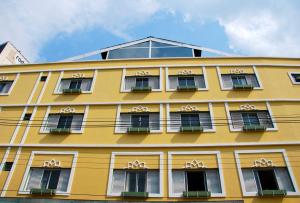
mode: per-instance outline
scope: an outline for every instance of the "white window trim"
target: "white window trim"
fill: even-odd
[[[260,90],[264,89],[261,81],[257,70],[256,68],[257,67],[253,65],[252,67],[254,75],[255,75],[259,85],[259,87],[255,87],[252,89],[256,90]],[[220,68],[219,66],[216,66],[217,73],[219,81],[221,88],[221,90],[233,90],[233,86],[232,88],[225,88],[223,83]],[[242,68],[244,67],[240,67],[238,68]]]
[[[228,122],[229,124],[229,128],[231,132],[241,132],[244,130],[241,128],[236,128],[236,130],[233,126],[230,113],[228,102],[225,102],[224,104]],[[278,131],[277,123],[276,122],[274,116],[273,118],[273,113],[271,109],[271,107],[269,103],[270,102],[266,102],[267,111],[268,111],[271,118],[271,120],[273,124],[273,128],[267,128],[266,131]]]
[[[290,196],[300,195],[295,177],[292,170],[288,157],[286,152],[285,149],[273,149],[269,150],[235,150],[234,153],[236,161],[239,177],[240,182],[242,190],[243,196],[257,196],[257,192],[246,192],[245,184],[243,179],[241,163],[240,161],[239,154],[247,154],[266,153],[282,153],[287,168],[293,185],[295,189],[295,192],[287,192],[287,195]]]
[[[10,95],[14,87],[20,76],[20,72],[19,74],[18,72],[14,80],[13,81],[13,82],[8,92],[6,93],[0,93],[0,96],[6,96]],[[3,82],[5,82],[4,80]]]
[[[89,94],[93,93],[95,86],[97,76],[98,72],[97,68],[96,70],[95,68],[92,79],[91,90],[87,91],[82,91],[81,93],[85,94]],[[63,78],[64,72],[65,71],[61,71],[60,74],[60,75],[57,81],[54,92],[52,93],[57,95],[61,95],[64,93],[60,92],[59,91],[59,87],[62,79],[65,79]],[[74,79],[76,79],[75,77]]]
[[[125,87],[125,82],[126,72],[126,68],[123,68],[122,70],[122,74],[121,83],[120,92],[125,93],[133,92],[130,90],[126,90]],[[162,80],[163,74],[162,67],[159,67],[159,75],[156,76],[159,77],[159,84],[160,88],[158,89],[153,89],[150,91],[155,92],[161,92],[163,90],[162,85],[163,84]]]
[[[203,75],[205,86],[205,88],[198,88],[197,91],[208,91],[208,87],[207,74],[205,66],[200,67],[202,68],[202,74],[198,74],[201,75]],[[170,89],[169,80],[169,74],[168,67],[165,68],[166,75],[166,79],[165,77],[166,83],[166,91],[169,92],[177,92],[177,90],[175,89]]]
[[[163,152],[112,152],[111,156],[109,172],[109,177],[107,191],[107,196],[121,196],[121,193],[113,193],[112,190],[113,172],[114,168],[115,158],[116,155],[120,156],[125,155],[125,156],[129,155],[135,156],[146,155],[144,156],[153,155],[159,155],[159,185],[160,189],[159,194],[151,193],[149,193],[149,197],[163,197],[163,170],[164,172],[163,163]]]
[[[212,106],[212,103],[208,103],[208,106],[211,119],[212,129],[204,129],[203,132],[216,132],[216,128],[214,120],[214,114]],[[181,131],[179,130],[174,130],[170,128],[171,124],[170,117],[170,104],[166,104],[166,110],[167,126],[167,132],[169,133],[173,132],[178,133]],[[187,113],[189,113],[188,111]]]
[[[85,107],[82,124],[81,130],[71,130],[71,134],[83,134],[84,132],[85,127],[88,114],[89,110],[89,105],[86,105]],[[47,130],[45,130],[45,125],[47,124],[47,120],[51,110],[51,106],[48,106],[42,123],[42,127],[40,129],[39,133],[42,134],[48,134],[51,132]]]
[[[212,154],[217,156],[218,172],[219,172],[220,180],[221,187],[222,193],[211,193],[211,197],[224,197],[226,196],[226,192],[225,188],[223,171],[222,168],[222,164],[221,155],[220,151],[183,151],[179,152],[171,151],[173,152],[168,152],[168,177],[169,197],[182,197],[182,193],[173,193],[172,190],[173,183],[172,176],[172,163],[173,155],[208,155]]]
[[[160,123],[159,130],[150,130],[150,133],[161,133],[163,132],[163,128],[162,126],[164,125],[163,116],[163,104],[160,104],[159,111],[159,115]],[[118,123],[119,124],[121,111],[121,105],[120,103],[117,107],[116,118],[116,123]],[[121,131],[118,126],[115,126],[115,130],[114,133],[117,134],[127,134],[127,131]],[[150,113],[152,112],[148,112],[146,113]]]
[[[30,191],[26,190],[26,187],[28,183],[28,178],[30,171],[31,166],[34,159],[34,156],[38,154],[47,155],[54,155],[52,154],[59,155],[73,155],[72,165],[71,167],[69,180],[67,190],[67,192],[56,192],[55,196],[56,195],[59,195],[66,196],[70,195],[71,191],[72,184],[73,182],[76,165],[78,156],[78,152],[76,151],[32,151],[28,162],[26,168],[21,184],[20,188],[19,189],[18,194],[30,194]]]
[[[293,85],[299,85],[300,83],[300,82],[296,82],[293,76],[291,75],[294,74],[299,74],[300,76],[300,72],[288,72],[288,75]]]

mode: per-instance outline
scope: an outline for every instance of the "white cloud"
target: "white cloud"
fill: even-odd
[[[94,26],[100,27],[116,35],[126,39],[130,38],[125,31],[136,25],[143,23],[159,9],[158,3],[153,0],[145,0],[141,1],[137,0],[125,1],[119,0],[115,1],[105,0],[42,0],[14,0],[8,1],[2,0],[0,4],[0,42],[10,40],[27,56],[34,62],[39,58],[39,51],[45,43],[56,35],[62,33],[71,33],[75,31],[80,30]]]
[[[300,2],[291,0],[267,0],[263,1],[259,0],[246,1],[234,0],[209,0],[205,1],[189,0],[189,4],[178,0],[171,1],[163,1],[166,8],[173,9],[176,13],[180,13],[183,17],[183,22],[186,22],[186,16],[189,16],[188,21],[190,23],[201,24],[208,20],[217,21],[223,28],[229,40],[229,46],[236,52],[248,55],[263,56],[281,56],[300,57],[300,34],[300,13],[298,12],[300,8]]]
[[[191,0],[187,1],[181,0],[76,0],[9,0],[11,1],[0,0],[0,42],[10,40],[29,57],[31,61],[35,61],[39,59],[39,52],[45,43],[52,39],[57,35],[63,33],[69,33],[94,27],[99,27],[126,40],[132,40],[128,34],[131,29],[152,19],[153,15],[160,11],[170,13],[170,17],[180,16],[183,22],[191,24],[191,26],[200,25],[208,21],[218,22],[224,29],[229,41],[230,48],[237,52],[248,55],[283,56],[296,56],[300,57],[300,22],[299,3],[295,0],[267,0],[263,1],[259,0],[246,1],[234,0]]]

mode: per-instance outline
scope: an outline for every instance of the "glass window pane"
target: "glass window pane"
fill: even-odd
[[[244,75],[240,75],[236,76],[234,75],[233,74],[232,79],[233,84],[238,85],[246,85],[247,83],[246,77]]]
[[[48,189],[56,189],[57,187],[58,182],[59,180],[60,174],[60,170],[52,170],[51,172],[50,181],[49,179]]]
[[[242,169],[242,173],[244,181],[246,192],[257,192],[257,188],[255,178],[254,173],[252,169]]]
[[[60,116],[57,128],[70,128],[72,123],[73,116],[71,115],[66,116],[68,115],[60,115]]]
[[[283,189],[291,192],[295,192],[295,189],[291,180],[290,174],[289,173],[287,169],[288,168],[281,167],[279,168],[275,168],[275,172],[277,181],[280,189]]]
[[[69,88],[70,89],[80,89],[82,81],[81,79],[77,79],[75,80],[71,80],[71,82]]]
[[[148,87],[149,85],[149,79],[147,78],[136,78],[136,87]]]
[[[138,190],[136,191],[141,192],[146,192],[146,175],[147,175],[146,171],[141,171],[137,173],[138,177]]]
[[[153,43],[150,45],[154,48],[155,47],[178,47],[175,45],[170,45],[172,44],[163,43],[154,41],[150,42]]]
[[[136,192],[136,188],[137,176],[136,172],[127,172],[127,191],[130,192]]]
[[[256,113],[242,113],[242,117],[243,119],[244,125],[259,125],[260,123],[258,117]]]
[[[43,189],[47,189],[47,187],[51,171],[49,170],[44,170],[43,176],[41,182],[41,188]]]
[[[200,124],[199,115],[197,114],[181,114],[181,125],[186,127],[195,126],[200,126]]]
[[[132,127],[149,127],[149,115],[132,115],[131,121],[132,123]]]

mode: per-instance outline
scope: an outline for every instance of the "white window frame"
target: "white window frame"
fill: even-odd
[[[159,130],[150,130],[150,133],[162,133],[163,131],[163,127],[162,127],[164,123],[163,118],[163,104],[158,104],[160,105],[159,110],[159,117],[160,121]],[[116,118],[116,123],[120,123],[120,114],[122,113],[121,110],[121,105],[120,103],[117,107]],[[127,131],[121,131],[118,126],[115,126],[115,128],[114,133],[117,134],[127,134]],[[152,113],[150,112],[145,112],[148,113]]]
[[[212,103],[208,103],[208,110],[210,114],[211,121],[212,127],[212,129],[204,129],[203,132],[216,132],[216,126],[214,120],[214,111],[213,113]],[[166,110],[167,126],[167,132],[169,133],[173,132],[178,133],[181,131],[179,130],[177,130],[171,129],[170,112],[171,114],[170,109],[170,104],[166,104]],[[190,113],[189,112],[186,112],[186,113]],[[190,112],[191,113],[192,113],[194,112]]]
[[[80,130],[71,130],[71,133],[74,134],[83,134],[84,132],[85,127],[86,123],[89,110],[89,105],[86,105],[85,108],[83,117],[82,126]],[[46,112],[45,116],[42,123],[42,127],[40,129],[39,133],[44,134],[49,134],[50,132],[49,130],[45,130],[45,126],[46,126],[49,114],[51,114],[51,106],[48,106]]]
[[[207,76],[206,67],[204,66],[201,67],[202,71],[202,72],[203,73],[198,75],[203,75],[205,86],[205,88],[198,88],[197,91],[208,91],[209,89],[208,85]],[[177,92],[177,89],[170,89],[169,77],[169,73],[168,69],[170,68],[166,67],[165,69],[166,77],[165,76],[166,84],[166,91],[169,92]],[[182,75],[185,76],[190,76],[188,75]],[[184,68],[189,68],[187,67],[186,67]],[[193,68],[194,70],[194,67]]]
[[[229,128],[231,132],[241,132],[244,130],[241,128],[234,128],[232,123],[231,116],[228,103],[229,102],[225,102],[224,104],[228,122],[229,124]],[[268,110],[273,126],[273,128],[267,128],[266,131],[278,131],[277,123],[276,122],[274,116],[273,118],[273,113],[271,109],[271,107],[269,103],[270,102],[266,102],[267,112]]]
[[[173,155],[216,155],[217,159],[218,170],[220,178],[220,181],[222,193],[211,193],[211,197],[225,197],[226,195],[225,185],[224,180],[224,176],[222,166],[221,154],[220,151],[179,151],[181,152],[175,151],[170,151],[172,152],[168,152],[168,177],[169,197],[183,197],[182,194],[183,193],[173,193],[171,187],[172,189],[173,184],[172,171],[173,170],[172,165]]]
[[[294,74],[299,74],[300,76],[300,72],[288,72],[288,75],[293,85],[299,85],[300,83],[300,82],[296,82],[293,76],[291,75]]]
[[[20,73],[17,73],[16,77],[15,77],[9,90],[7,93],[0,93],[0,96],[6,96],[10,95],[13,89],[16,84],[16,83],[18,80],[20,76]],[[6,80],[3,80],[3,82],[6,82]],[[7,80],[10,81],[12,80]]]
[[[255,87],[252,89],[256,90],[260,90],[264,89],[262,83],[262,82],[259,76],[257,69],[255,65],[252,66],[252,67],[254,75],[255,75],[259,85],[259,87]],[[233,90],[233,86],[232,88],[225,88],[223,82],[222,78],[222,74],[219,66],[216,66],[217,73],[220,85],[221,86],[221,90]],[[245,68],[241,66],[237,67],[242,69]]]
[[[93,93],[95,86],[96,80],[98,73],[98,71],[99,70],[95,69],[93,74],[91,88],[89,91],[82,91],[81,93],[85,94],[89,94]],[[59,92],[59,87],[63,78],[64,72],[65,71],[61,71],[55,87],[55,89],[53,93],[54,94],[58,95],[62,95],[63,93],[64,92]],[[73,78],[76,79],[82,79],[80,78]],[[73,79],[71,78],[66,78],[69,79]]]
[[[294,174],[293,173],[288,157],[286,152],[285,149],[272,149],[270,150],[235,150],[234,153],[237,167],[238,171],[239,179],[242,190],[243,196],[246,197],[258,196],[257,193],[258,192],[246,192],[246,190],[242,172],[241,162],[239,156],[239,154],[251,154],[270,153],[282,153],[285,162],[286,168],[287,168],[293,185],[295,189],[295,192],[287,192],[288,197],[289,196],[293,196],[300,195]]]
[[[73,155],[72,165],[71,166],[70,175],[68,183],[67,191],[65,192],[56,192],[56,194],[54,195],[68,196],[70,195],[76,166],[78,156],[78,152],[76,151],[32,151],[28,162],[26,168],[21,184],[21,185],[19,189],[18,194],[30,194],[30,191],[26,189],[29,179],[30,171],[31,166],[34,159],[34,156],[38,154],[45,155]]]
[[[131,92],[131,90],[127,90],[125,89],[125,85],[126,79],[125,81],[126,73],[126,68],[123,68],[122,71],[122,76],[121,81],[120,92],[123,93],[127,93]],[[164,89],[162,89],[163,84],[162,80],[163,74],[162,67],[159,67],[159,75],[156,76],[159,77],[159,87],[161,88],[157,89],[153,89],[150,91],[155,92],[160,92]],[[139,77],[138,75],[137,77]],[[141,77],[143,77],[142,75]],[[146,75],[145,77],[147,77]]]
[[[113,193],[112,191],[113,177],[113,173],[115,160],[115,156],[123,156],[121,155],[128,156],[133,156],[132,158],[135,160],[135,158],[134,156],[144,156],[159,155],[159,188],[160,186],[159,194],[153,193],[149,193],[149,197],[163,197],[164,188],[163,187],[163,170],[164,172],[163,163],[163,152],[112,152],[111,155],[110,165],[109,172],[109,177],[107,191],[107,196],[116,197],[116,196],[119,197],[121,196],[121,193]]]

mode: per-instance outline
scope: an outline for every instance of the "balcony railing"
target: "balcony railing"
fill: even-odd
[[[233,84],[233,89],[236,90],[251,90],[255,87],[251,84]]]
[[[211,196],[211,192],[209,191],[187,191],[183,192],[183,197],[190,198],[209,198]]]
[[[276,197],[283,197],[287,195],[287,191],[285,190],[260,190],[258,193],[259,196],[264,196],[271,197],[269,196]]]
[[[70,134],[71,132],[71,128],[51,128],[50,130],[50,134]]]
[[[253,131],[255,132],[260,131],[264,131],[266,130],[266,126],[259,124],[255,124],[251,125],[244,125],[243,127],[243,131],[252,132],[250,131],[254,132]]]
[[[181,85],[177,86],[177,91],[197,91],[198,87],[197,89],[197,86],[193,85],[186,85],[184,86]]]
[[[181,126],[180,128],[180,132],[186,133],[184,132],[192,132],[190,133],[197,132],[203,132],[203,127],[201,126]]]
[[[63,94],[81,94],[82,92],[82,90],[78,88],[76,89],[63,89]]]
[[[150,128],[148,127],[130,127],[127,129],[127,133],[132,134],[145,134],[150,133]]]
[[[149,86],[145,86],[147,87],[132,87],[131,90],[133,92],[151,92],[152,90],[153,89]]]
[[[51,196],[56,194],[56,190],[54,189],[45,189],[37,188],[33,188],[30,190],[30,194],[35,195],[39,195],[43,196],[43,195],[47,196]]]
[[[128,198],[132,197],[133,198],[146,198],[150,195],[149,194],[148,192],[122,192],[121,195],[123,197]]]

